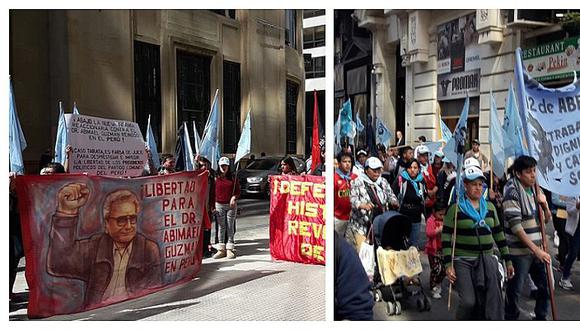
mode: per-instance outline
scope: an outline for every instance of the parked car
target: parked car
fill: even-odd
[[[279,167],[282,157],[263,157],[256,159],[245,168],[238,171],[238,177],[240,181],[241,191],[243,195],[251,195],[256,196],[260,195],[268,199],[270,195],[270,189],[268,181],[268,175],[275,175],[279,174]]]

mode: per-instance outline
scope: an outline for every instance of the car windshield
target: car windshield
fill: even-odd
[[[277,161],[274,159],[257,159],[247,166],[246,169],[257,170],[267,170],[271,169],[277,165]]]

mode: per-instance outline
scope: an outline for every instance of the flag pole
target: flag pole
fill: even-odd
[[[451,263],[451,267],[454,271],[454,256],[456,244],[457,222],[457,217],[459,205],[458,203],[459,193],[458,187],[455,187],[456,193],[456,202],[455,204],[456,206],[454,214],[454,226],[452,240],[452,248]],[[451,308],[452,285],[450,281],[449,285],[448,300],[448,312]]]
[[[557,320],[556,307],[554,295],[553,277],[552,268],[549,263],[544,263],[546,270],[547,279],[550,297],[551,310],[552,318],[555,322]],[[544,252],[548,253],[547,242],[545,230],[544,215],[544,210],[540,207],[538,208],[542,244],[542,248]],[[540,190],[540,188],[536,181],[535,188],[536,198]]]

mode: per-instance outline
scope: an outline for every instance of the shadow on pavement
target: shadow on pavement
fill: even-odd
[[[258,239],[256,240],[240,240],[235,243],[242,245],[237,247],[238,258],[234,259],[205,263],[203,259],[201,270],[193,280],[143,297],[80,313],[66,315],[54,316],[46,320],[132,320],[138,320],[169,311],[195,305],[200,303],[197,299],[215,292],[272,275],[281,273],[284,271],[264,269],[247,270],[229,269],[225,271],[220,271],[221,268],[231,268],[243,264],[257,262],[271,262],[270,259],[258,258],[242,258],[246,256],[258,256],[269,255],[269,239]],[[26,320],[26,316],[16,315],[10,320]]]

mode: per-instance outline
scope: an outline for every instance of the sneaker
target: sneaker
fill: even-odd
[[[441,299],[442,297],[440,292],[436,290],[432,290],[432,295],[433,299]]]
[[[226,252],[223,250],[218,250],[213,256],[214,259],[220,259],[226,257]]]
[[[227,259],[235,259],[236,257],[236,256],[233,250],[229,249],[227,251]]]
[[[570,280],[571,279],[560,279],[559,284],[560,287],[565,290],[573,290],[573,286]]]

